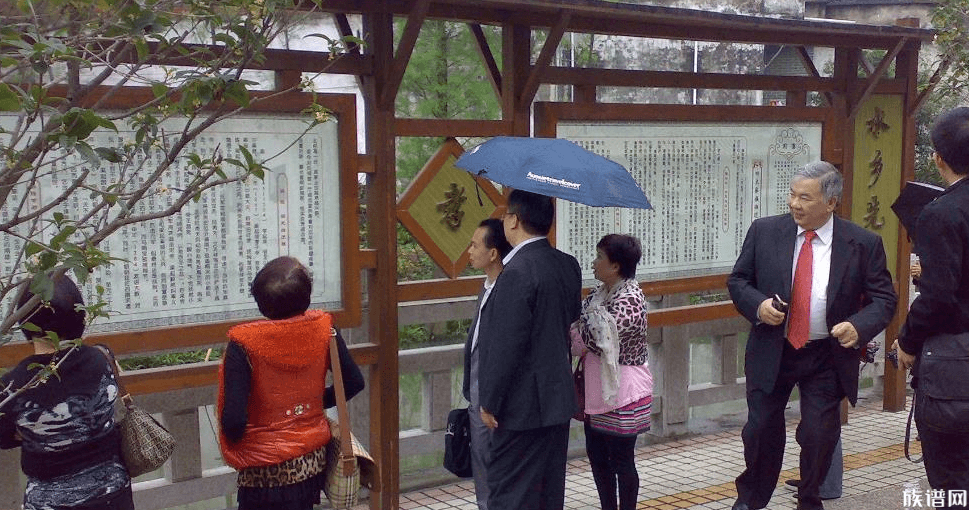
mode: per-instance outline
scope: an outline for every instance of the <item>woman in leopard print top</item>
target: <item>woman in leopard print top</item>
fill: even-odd
[[[587,452],[603,510],[631,510],[635,508],[639,484],[634,457],[636,435],[649,430],[653,380],[647,364],[648,355],[646,338],[647,310],[645,298],[635,278],[635,270],[642,254],[639,239],[627,235],[611,234],[602,238],[597,245],[597,256],[593,263],[594,276],[602,282],[583,302],[582,313],[571,329],[573,354],[582,356],[585,373],[585,428]]]

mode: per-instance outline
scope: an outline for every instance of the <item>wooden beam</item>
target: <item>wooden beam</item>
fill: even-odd
[[[807,96],[806,92],[802,91],[787,91],[785,104],[788,106],[805,106],[807,103]]]
[[[648,312],[648,323],[651,328],[673,326],[730,318],[740,316],[732,302],[726,301],[707,304],[665,308]]]
[[[372,269],[376,268],[377,262],[377,255],[376,250],[370,249],[361,249],[359,253],[359,257],[361,269]]]
[[[919,92],[917,98],[914,100],[908,113],[909,117],[915,115],[922,106],[928,97],[941,80],[942,76],[949,68],[952,62],[951,56],[946,55],[940,63],[938,67],[930,78],[925,88]]]
[[[481,57],[489,76],[496,95],[500,101],[502,88],[501,83],[501,73],[498,67],[493,53],[482,29],[480,24],[476,23],[469,23],[468,26],[475,41],[478,52]]]
[[[883,76],[897,56],[908,42],[908,38],[902,37],[895,46],[881,61],[874,71],[868,78],[865,83],[861,95],[852,103],[848,116],[849,120],[855,118],[862,105],[872,93],[880,79]],[[864,55],[860,55],[859,60],[864,60]]]
[[[650,281],[645,281],[639,284],[646,296],[657,296],[693,292],[697,292],[726,289],[727,274],[715,275],[668,280]]]
[[[597,99],[597,87],[594,85],[573,85],[573,101],[580,103],[595,103]]]
[[[898,55],[895,75],[907,77],[908,86],[902,102],[903,111],[911,112],[902,119],[902,132],[900,161],[901,165],[896,189],[902,189],[907,181],[915,180],[915,149],[917,144],[918,130],[914,114],[917,109],[913,105],[920,96],[918,92],[918,71],[919,67],[918,44],[914,44]],[[904,228],[899,228],[896,234],[896,258],[894,272],[894,287],[899,300],[892,320],[885,331],[885,352],[881,355],[886,356],[892,343],[896,340],[908,310],[911,272],[910,256],[912,245]],[[897,369],[883,357],[883,410],[888,411],[904,411],[906,407],[907,383],[907,370]]]
[[[709,73],[584,68],[549,67],[542,71],[540,78],[544,83],[556,84],[625,87],[686,88],[752,90],[832,91],[837,90],[835,79],[816,76],[792,76]]]
[[[483,281],[483,277],[476,276],[472,277],[461,277],[454,279],[442,279],[405,282],[399,282],[397,286],[399,303],[425,300],[444,299],[473,295],[479,291]],[[713,291],[726,289],[727,274],[654,281],[644,281],[639,284],[646,296],[658,296],[696,292]]]
[[[547,27],[562,8],[572,11],[571,32],[640,37],[762,44],[856,47],[890,49],[900,34],[931,42],[932,30],[889,26],[873,26],[803,20],[778,19],[666,7],[655,5],[634,5],[628,2],[596,2],[585,0],[537,0],[521,1],[499,0],[449,0],[433,2],[428,12],[429,18],[497,25],[512,23],[538,28]],[[302,0],[306,7],[324,11],[354,13],[380,11],[402,16],[407,14],[412,4],[403,0],[329,0],[321,3]]]
[[[297,87],[301,83],[302,77],[302,72],[298,70],[282,70],[274,72],[274,91],[281,92]]]
[[[536,93],[541,82],[541,75],[545,69],[549,66],[560,42],[571,19],[571,11],[560,11],[556,21],[549,31],[547,38],[539,55],[521,91],[521,95],[517,100],[519,109],[526,109],[531,103]]]
[[[517,136],[529,136],[531,127],[530,104],[523,108],[517,100],[521,96],[526,81],[530,72],[532,31],[530,26],[519,24],[516,17],[516,24],[503,25],[502,62],[502,119],[511,120],[513,124],[512,135]]]
[[[415,136],[426,137],[433,136],[446,137],[450,136],[455,137],[459,136],[478,137],[508,136],[512,134],[512,121],[496,120],[436,119],[396,119],[395,134],[399,136]]]
[[[371,452],[378,466],[379,476],[377,492],[371,492],[370,510],[391,510],[399,508],[400,465],[399,460],[399,407],[397,277],[395,141],[394,130],[395,119],[393,99],[399,82],[389,89],[380,89],[393,80],[391,76],[395,65],[406,64],[398,59],[395,63],[394,46],[394,16],[381,8],[364,16],[364,31],[371,42],[367,49],[374,57],[374,77],[363,91],[367,132],[366,148],[373,155],[375,172],[367,175],[369,246],[376,251],[375,269],[368,272],[367,280],[369,336],[376,345],[377,364],[369,371],[370,435]],[[412,51],[423,16],[416,16],[408,21],[409,30],[401,44],[402,48],[408,46],[407,55]],[[383,92],[385,98],[390,98],[389,104],[379,101]]]
[[[323,72],[331,74],[370,74],[372,70],[372,61],[370,57],[358,54],[334,55],[328,52],[301,50],[288,50],[271,48],[264,51],[264,60],[248,62],[245,69],[278,71],[283,70],[297,70],[310,73]],[[167,50],[157,43],[152,42],[148,44],[150,58],[146,60],[145,64],[193,67],[199,67],[198,58],[217,59],[224,55],[225,47],[194,44],[181,45],[189,51],[189,55],[173,54],[171,49]],[[130,63],[137,62],[137,55],[130,51],[130,56],[122,61]]]
[[[363,154],[358,156],[358,168],[357,173],[371,174],[375,172],[375,167],[374,158],[372,154]]]
[[[430,0],[416,0],[413,8],[410,12],[389,73],[380,93],[380,99],[379,104],[382,109],[389,109],[393,108],[397,93],[419,35],[422,26],[426,17]]]

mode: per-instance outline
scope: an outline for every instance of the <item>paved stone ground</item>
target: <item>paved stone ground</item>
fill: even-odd
[[[741,422],[726,420],[727,428],[638,448],[636,457],[641,480],[638,510],[721,510],[730,508],[736,496],[733,480],[742,470],[744,464],[740,431]],[[928,506],[903,506],[905,488],[924,492],[927,487],[923,466],[909,462],[903,455],[903,441],[907,412],[890,413],[881,411],[881,400],[868,394],[850,413],[848,424],[843,427],[844,471],[843,498],[824,502],[827,510],[914,510]],[[401,493],[400,508],[404,510],[475,510],[473,483],[467,480]],[[579,456],[568,463],[566,501],[566,509],[598,509],[598,500],[587,459]],[[769,505],[768,510],[795,509],[794,493],[781,485],[786,478],[797,478],[798,446],[794,439],[797,405],[791,409],[781,482]],[[914,456],[921,452],[917,441],[912,447]],[[356,508],[362,510],[368,507],[363,504]]]

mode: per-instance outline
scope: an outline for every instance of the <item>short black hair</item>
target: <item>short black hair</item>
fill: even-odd
[[[513,249],[509,242],[508,242],[504,232],[502,221],[496,218],[486,218],[479,223],[479,228],[485,228],[484,242],[486,247],[490,249],[492,248],[497,250],[500,258],[503,259]]]
[[[310,305],[312,286],[312,276],[307,268],[295,257],[283,256],[275,259],[266,264],[257,274],[252,283],[251,291],[261,313],[268,318],[274,320],[290,318],[304,313]]]
[[[935,151],[949,166],[956,175],[969,175],[969,107],[958,107],[947,112],[938,117],[931,130],[931,140]]]
[[[601,249],[611,262],[619,264],[619,272],[620,276],[627,279],[635,276],[636,268],[642,256],[642,251],[641,244],[638,238],[630,235],[616,234],[609,234],[600,239],[596,246],[597,249]]]
[[[551,197],[517,189],[509,195],[507,206],[508,213],[516,215],[523,225],[525,231],[533,235],[546,236],[550,231],[554,217],[554,205]]]
[[[30,331],[22,329],[24,335],[29,342],[39,338],[44,338],[48,332],[56,333],[58,340],[70,340],[79,339],[83,336],[86,326],[85,321],[86,313],[85,309],[77,309],[77,305],[84,306],[84,300],[76,284],[66,274],[53,279],[54,292],[49,302],[38,304],[31,313],[20,320],[20,324],[30,323],[38,327],[43,331]],[[18,303],[18,309],[24,306],[35,294],[28,289],[24,293]]]

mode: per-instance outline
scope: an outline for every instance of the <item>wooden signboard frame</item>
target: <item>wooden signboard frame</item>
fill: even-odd
[[[337,326],[351,326],[361,323],[362,305],[360,267],[357,185],[358,157],[356,149],[357,127],[355,96],[344,94],[321,94],[287,93],[266,102],[255,102],[245,113],[275,113],[298,114],[314,101],[330,110],[338,122],[339,179],[340,213],[338,227],[340,234],[341,308],[332,310]],[[255,313],[250,319],[183,325],[160,328],[90,335],[91,341],[109,345],[115,353],[122,355],[141,351],[144,345],[164,345],[166,349],[190,348],[212,343],[214,339],[224,339],[228,328],[238,323],[261,318]],[[130,108],[147,103],[155,96],[149,88],[131,88],[104,105],[107,110]],[[11,366],[32,352],[31,345],[19,342],[14,342],[0,347],[0,366]],[[171,383],[165,376],[156,378],[148,377],[127,386],[134,393],[164,390]],[[97,90],[88,99],[93,103],[101,96]],[[267,96],[270,92],[257,92],[252,95],[257,98]],[[332,227],[324,225],[324,231]]]

